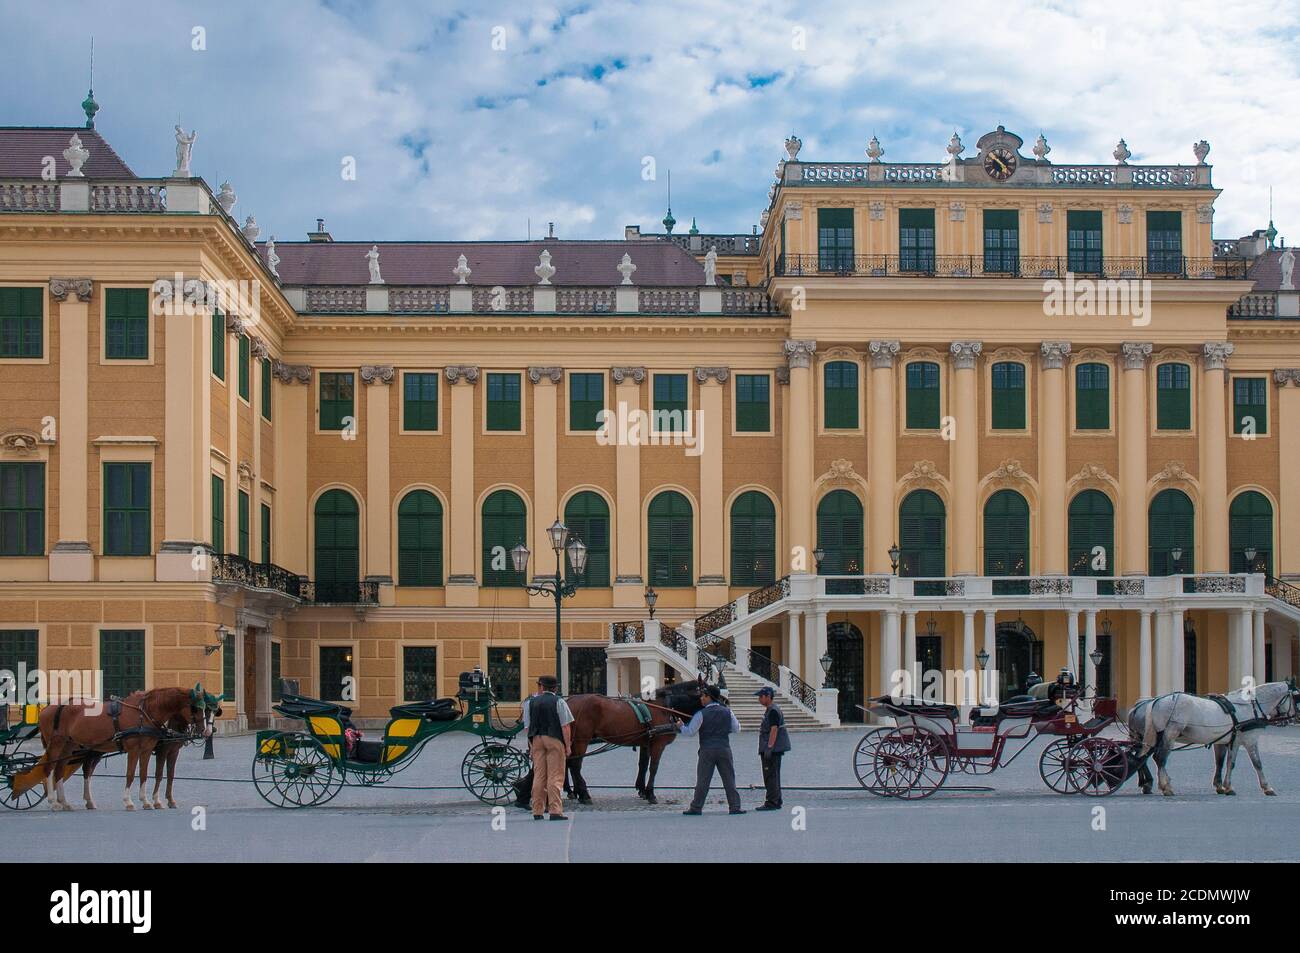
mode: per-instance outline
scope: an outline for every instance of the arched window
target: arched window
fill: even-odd
[[[1077,430],[1108,430],[1110,425],[1109,366],[1103,363],[1081,363],[1076,367],[1075,416],[1075,426]]]
[[[515,572],[509,551],[521,543],[526,544],[526,507],[518,495],[508,490],[498,490],[489,495],[482,505],[482,565],[483,587],[504,587],[519,586],[525,583],[526,573]]]
[[[823,373],[824,390],[823,407],[825,429],[857,429],[859,424],[858,368],[855,363],[846,361],[832,361],[825,365]]]
[[[1090,488],[1079,493],[1070,502],[1068,513],[1068,546],[1069,574],[1076,575],[1113,576],[1114,530],[1114,506],[1104,492]]]
[[[1230,506],[1230,571],[1235,573],[1252,572],[1262,572],[1269,576],[1273,575],[1273,509],[1267,497],[1256,491],[1245,491],[1235,497]],[[1255,552],[1253,560],[1248,561],[1245,554],[1246,548],[1253,548]]]
[[[1149,575],[1156,576],[1194,572],[1194,507],[1187,495],[1178,489],[1165,489],[1150,502],[1148,523]],[[1174,560],[1173,553],[1176,548],[1181,550],[1180,559]]]
[[[820,501],[817,512],[817,546],[825,552],[819,571],[825,575],[860,575],[864,573],[864,525],[862,504],[854,494],[845,490],[833,490]]]
[[[774,582],[776,577],[776,536],[775,507],[766,495],[757,491],[748,491],[737,497],[731,508],[731,584],[737,586],[759,586]]]
[[[1005,489],[992,494],[984,506],[984,550],[985,576],[1029,576],[1029,508],[1023,496],[1013,490]]]
[[[663,491],[653,499],[648,509],[648,568],[650,585],[661,587],[684,587],[693,585],[693,516],[691,506],[686,497],[675,491]]]
[[[316,502],[314,511],[315,537],[315,598],[320,602],[356,601],[348,595],[354,594],[359,580],[359,507],[353,496],[342,489],[331,489],[322,494]]]
[[[945,507],[939,496],[930,490],[915,490],[902,501],[899,514],[899,575],[909,577],[942,577],[946,575],[945,540]]]
[[[443,527],[443,511],[438,497],[426,490],[413,490],[402,499],[398,508],[398,586],[443,586],[442,549]]]
[[[595,492],[584,491],[574,495],[565,506],[564,523],[569,529],[571,537],[577,536],[587,548],[587,559],[584,575],[579,579],[573,573],[572,566],[566,563],[567,577],[588,588],[608,587],[610,583],[610,550],[609,509],[605,499]]]

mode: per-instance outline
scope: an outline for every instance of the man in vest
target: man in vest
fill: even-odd
[[[782,711],[774,702],[774,693],[772,688],[764,686],[756,694],[765,710],[759,730],[759,751],[766,794],[765,803],[756,810],[763,811],[779,810],[782,806],[781,765],[783,754],[791,749],[790,742]]]
[[[567,757],[570,753],[573,716],[565,701],[557,696],[558,680],[552,676],[542,676],[537,681],[538,692],[524,701],[522,715],[533,765],[532,804],[533,820],[542,820],[544,807],[552,821],[568,819],[563,813],[562,793]]]
[[[707,691],[710,701],[696,713],[688,724],[680,728],[680,733],[687,736],[699,734],[699,746],[696,787],[690,808],[682,813],[688,816],[700,815],[711,784],[713,773],[717,770],[725,790],[730,814],[735,815],[746,813],[740,806],[740,798],[735,785],[733,758],[728,734],[740,731],[739,723],[730,709],[720,704],[720,693],[716,686],[709,686]]]

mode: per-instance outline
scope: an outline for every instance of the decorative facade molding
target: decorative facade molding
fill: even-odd
[[[11,430],[0,435],[0,452],[24,456],[34,452],[39,445],[53,442],[42,440],[40,436],[34,432],[26,430]]]
[[[1300,368],[1279,368],[1274,370],[1273,374],[1274,382],[1280,387],[1291,385],[1300,387]]]
[[[982,342],[974,341],[960,341],[950,344],[950,352],[953,356],[953,367],[958,370],[975,368],[977,359],[982,351]]]
[[[275,378],[285,383],[299,383],[306,384],[310,383],[312,376],[312,368],[308,365],[292,365],[284,363],[277,359],[272,361],[272,373]]]
[[[250,350],[251,356],[255,359],[260,360],[268,358],[270,355],[269,349],[265,341],[258,337],[254,336],[250,338]]]
[[[1211,224],[1213,220],[1214,209],[1212,204],[1201,204],[1197,206],[1197,221],[1201,224]]]
[[[952,222],[964,222],[966,218],[966,202],[958,201],[949,202],[949,220]]]
[[[93,289],[93,280],[88,277],[52,277],[49,281],[49,289],[52,296],[55,300],[62,302],[66,300],[69,293],[74,293],[79,301],[85,303],[90,301]]]
[[[1053,222],[1054,209],[1052,202],[1040,202],[1037,206],[1037,222],[1045,224],[1049,224]]]
[[[1089,488],[1103,490],[1116,487],[1116,482],[1104,467],[1098,464],[1085,464],[1077,474],[1070,480],[1070,484],[1078,489]]]
[[[775,368],[775,372],[776,382],[781,385],[788,385],[790,382],[789,366]]]
[[[1149,342],[1123,342],[1120,346],[1120,352],[1124,370],[1143,370],[1153,350],[1153,344]]]
[[[885,216],[885,205],[884,201],[878,200],[872,200],[869,204],[869,218],[876,221],[883,220]]]
[[[993,472],[991,478],[996,481],[1008,481],[1031,482],[1031,478],[1023,469],[1019,461],[1009,457],[1001,463],[997,470]]]
[[[395,369],[393,365],[361,365],[360,370],[360,376],[362,383],[370,385],[391,385],[395,378]]]
[[[786,340],[784,344],[784,352],[790,368],[810,368],[816,349],[816,340]]]
[[[868,343],[868,348],[872,368],[892,368],[896,358],[902,348],[899,340],[873,340]]]
[[[819,486],[861,487],[866,484],[863,478],[855,471],[852,461],[842,458],[832,461],[829,469],[819,477],[817,482]]]
[[[786,221],[802,220],[802,203],[798,201],[788,201],[784,208],[784,217]]]
[[[1204,365],[1207,370],[1226,370],[1228,358],[1235,351],[1235,345],[1229,342],[1209,342],[1203,345]]]
[[[1118,224],[1132,224],[1134,207],[1128,203],[1122,203],[1118,206],[1117,213]]]
[[[1192,479],[1184,464],[1178,461],[1169,461],[1151,480],[1155,483],[1180,482],[1191,483]]]
[[[1042,369],[1047,370],[1063,369],[1071,352],[1071,343],[1067,341],[1043,341],[1041,347]]]
[[[640,384],[644,382],[647,376],[647,369],[643,366],[617,366],[610,369],[611,378],[616,385],[621,384],[629,379],[636,384]]]
[[[480,371],[479,366],[467,365],[449,365],[444,370],[444,374],[449,384],[456,384],[462,381],[472,386],[478,382]]]
[[[253,474],[251,466],[247,460],[239,462],[237,469],[238,479],[240,486],[247,487],[251,485]]]
[[[928,489],[939,492],[942,496],[947,494],[947,483],[934,462],[928,460],[916,461],[911,470],[901,478],[901,482],[909,492],[915,489]]]
[[[718,366],[708,367],[698,366],[694,368],[695,377],[698,383],[703,384],[711,379],[720,384],[724,383],[728,380],[730,372],[728,367],[724,366]]]
[[[527,373],[530,381],[535,385],[540,384],[544,381],[558,385],[564,377],[564,371],[563,367],[550,366],[546,367],[540,366],[530,366]]]
[[[227,313],[226,318],[226,330],[237,335],[243,334],[245,330],[245,324],[242,318],[234,314]]]

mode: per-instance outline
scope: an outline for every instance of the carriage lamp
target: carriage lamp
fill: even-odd
[[[653,619],[655,607],[658,596],[652,585],[647,587],[644,594],[644,598],[648,608],[650,618]]]
[[[982,648],[976,655],[976,659],[981,670],[984,670],[990,658],[989,653],[984,649]]]
[[[581,576],[585,574],[585,567],[587,562],[588,550],[586,546],[578,537],[575,536],[569,539],[566,549],[569,557],[569,562],[576,576]]]
[[[819,546],[813,550],[813,555],[818,572],[820,573],[821,566],[826,556],[826,550],[820,546]]]
[[[1176,546],[1170,550],[1170,556],[1172,561],[1175,574],[1179,572],[1180,565],[1183,553],[1182,548]]]
[[[509,552],[515,572],[525,575],[530,557],[530,550],[521,542]]]
[[[1095,668],[1099,668],[1104,658],[1104,656],[1100,649],[1095,649],[1088,655]]]
[[[897,572],[901,551],[896,542],[888,550],[889,557],[891,562],[891,572]]]
[[[204,653],[205,657],[210,656],[223,649],[226,641],[231,636],[231,630],[224,625],[219,625],[216,630],[217,640],[217,644],[204,645]]]
[[[819,658],[819,662],[824,674],[828,674],[834,661],[828,652]]]
[[[557,519],[547,531],[552,547],[557,553],[565,548],[569,533],[568,528]]]
[[[937,624],[933,613],[931,613],[926,623],[926,633],[928,637],[934,637],[936,634]]]
[[[1109,637],[1111,634],[1112,623],[1108,614],[1101,619],[1101,631],[1103,636]]]
[[[1243,555],[1245,559],[1246,569],[1246,573],[1252,573],[1256,571],[1255,561],[1259,551],[1253,546],[1247,546],[1243,551]]]

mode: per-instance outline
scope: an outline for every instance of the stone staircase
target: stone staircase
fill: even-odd
[[[752,731],[759,727],[764,709],[754,693],[769,683],[763,681],[751,674],[738,671],[729,665],[724,671],[728,702],[743,730]],[[785,716],[786,726],[790,731],[823,730],[828,728],[777,688],[775,700]]]

